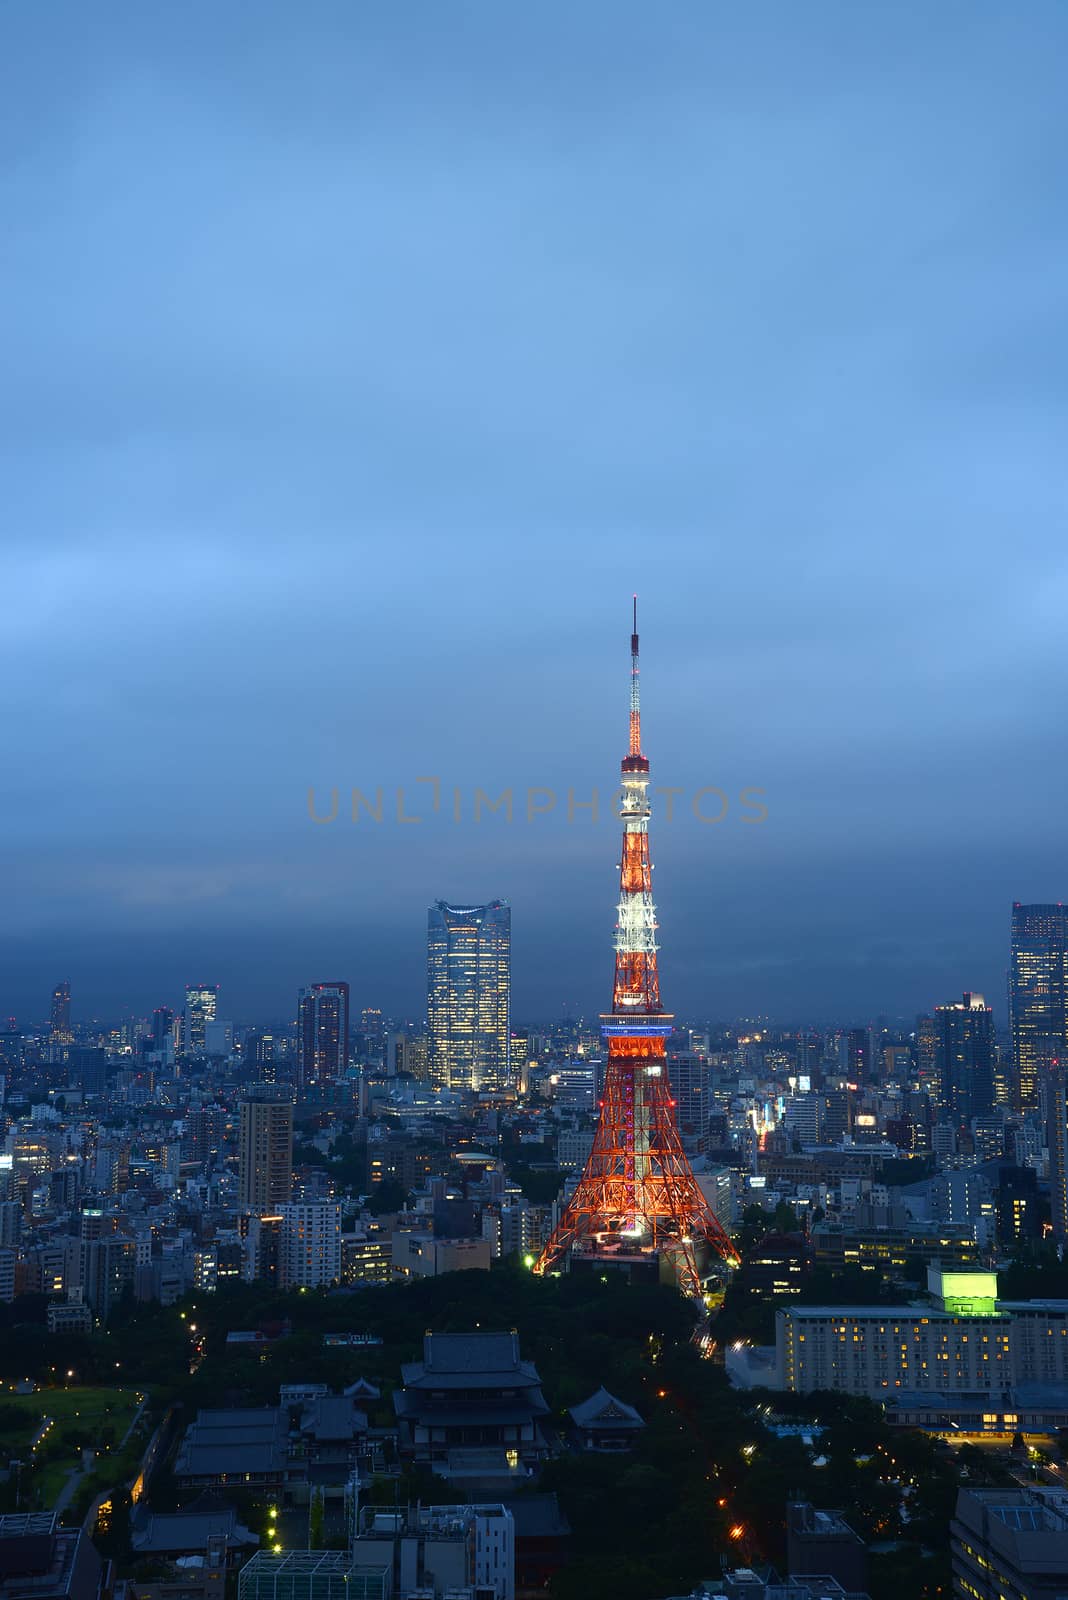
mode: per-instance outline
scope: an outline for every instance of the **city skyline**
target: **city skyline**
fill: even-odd
[[[522,8],[487,0],[173,6],[57,0],[0,10],[3,621],[0,633],[0,1588],[6,1600],[456,1600],[658,1600],[955,1598],[1068,1590],[1068,903],[1063,812],[1068,424],[1068,11],[1063,0],[728,5],[601,0]]]
[[[674,1007],[681,1019],[724,1026],[760,1019],[779,1027],[831,1026],[852,1027],[881,1021],[912,1024],[944,1006],[956,1004],[951,993],[931,992],[926,1004],[897,1010],[883,1003],[866,1008],[845,1000],[839,1007],[779,1009],[756,1006],[714,1009],[700,1004]],[[75,982],[73,997],[66,996],[71,1025],[143,1015],[146,1019],[173,997],[194,988],[162,978],[155,983],[149,978],[139,990],[117,994],[110,1010],[84,996]],[[1012,1035],[1013,923],[1021,911],[1065,911],[1061,902],[1025,904],[1016,901],[1008,908],[1003,963],[993,985],[970,991],[983,997],[992,1012],[998,1034]],[[388,983],[358,989],[352,1014],[361,1007],[379,1004],[385,989],[399,995],[399,1003],[385,1006],[384,1014],[394,1021],[418,1022],[426,1018],[426,912],[423,908],[421,936],[414,941],[420,977],[407,997]],[[238,997],[247,990],[240,980],[241,965],[236,964],[226,983],[228,1020],[242,1027],[284,1023],[291,1005],[283,993],[249,1011]],[[565,1017],[579,1018],[599,1015],[596,994],[587,1004],[565,998],[554,1007],[550,996],[541,1006],[535,1001],[518,1010],[511,1004],[512,1026]],[[11,1015],[20,1026],[47,1028],[49,1007],[54,1005],[54,993],[42,1003],[43,988],[22,1015],[0,1006],[0,1015]],[[302,990],[291,1008],[298,1029]],[[278,989],[291,988],[290,978],[284,974]],[[218,982],[210,987],[218,995]]]
[[[11,246],[0,269],[6,361],[8,626],[0,643],[0,691],[11,752],[1,788],[0,1012],[31,1016],[59,973],[99,1010],[150,1009],[192,972],[219,973],[242,1016],[271,1016],[308,971],[362,973],[387,1010],[410,1010],[421,987],[420,913],[433,896],[513,904],[517,1012],[596,1008],[604,966],[604,829],[554,813],[529,825],[451,820],[452,788],[611,795],[612,647],[620,606],[637,587],[656,666],[646,685],[658,773],[689,795],[715,784],[733,801],[721,827],[658,816],[658,889],[674,1004],[694,1014],[912,1014],[970,988],[1003,1007],[1005,907],[1056,898],[1065,757],[1049,734],[1049,709],[1068,686],[1060,620],[1068,567],[1061,542],[1065,229],[1055,176],[1067,120],[1058,67],[1068,18],[1041,0],[1021,20],[986,2],[927,11],[774,6],[759,17],[688,9],[666,26],[638,6],[590,6],[569,20],[566,52],[538,17],[475,4],[458,31],[425,7],[419,25],[328,7],[310,35],[281,9],[264,7],[252,57],[240,20],[198,7],[87,26],[77,6],[10,17],[5,86],[12,141]],[[307,791],[416,792],[425,775],[441,778],[443,808],[421,824],[313,825]],[[748,828],[734,802],[746,786],[764,791],[768,821]],[[80,44],[56,60],[53,24]]]

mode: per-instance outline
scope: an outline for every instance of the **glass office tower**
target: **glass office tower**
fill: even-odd
[[[1015,1100],[1018,1111],[1029,1112],[1039,1108],[1039,1082],[1055,1060],[1063,1054],[1068,1036],[1068,1000],[1066,924],[1066,908],[1060,904],[1015,904],[1012,915],[1009,997],[1012,1038]]]
[[[440,900],[428,911],[428,1064],[430,1081],[442,1089],[499,1092],[510,1089],[510,907],[498,899],[484,906],[454,906]]]

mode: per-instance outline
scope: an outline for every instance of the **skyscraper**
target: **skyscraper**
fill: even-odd
[[[958,1126],[990,1111],[994,1102],[994,1041],[993,1014],[981,995],[965,991],[962,1001],[936,1008],[937,1056],[943,1106],[947,1109]]]
[[[173,1049],[173,1035],[174,1015],[172,1010],[165,1006],[159,1006],[153,1011],[151,1023],[151,1047],[154,1052],[165,1053],[169,1047]]]
[[[349,985],[345,982],[320,982],[301,989],[298,998],[298,1081],[302,1088],[338,1082],[345,1074],[348,1062],[349,1018]]]
[[[1052,1230],[1054,1239],[1060,1244],[1068,1243],[1068,1065],[1058,1060],[1053,1065],[1047,1084],[1047,1141],[1049,1153],[1049,1166]]]
[[[240,1104],[239,1151],[239,1203],[258,1213],[273,1212],[291,1200],[292,1180],[293,1114],[292,1096],[288,1088],[259,1084],[248,1088]]]
[[[1068,944],[1065,907],[1060,904],[1013,904],[1011,931],[1011,962],[1009,996],[1016,1106],[1025,1113],[1039,1107],[1039,1079],[1054,1057],[1063,1055],[1068,1034]]]
[[[50,1019],[51,1023],[51,1038],[54,1043],[69,1044],[72,1040],[72,1035],[70,1015],[70,980],[64,980],[56,984],[52,994]]]
[[[848,1031],[846,1047],[847,1051],[846,1071],[851,1081],[860,1084],[868,1082],[871,1076],[871,1036],[869,1028],[855,1028]]]
[[[206,1051],[206,1034],[207,1024],[215,1020],[217,1007],[218,985],[197,983],[186,985],[184,1015],[183,1042],[184,1053],[188,1056],[203,1056]]]
[[[922,1015],[917,1018],[915,1034],[915,1050],[917,1073],[920,1082],[936,1101],[941,1102],[941,1088],[938,1073],[938,1030],[934,1019],[928,1015]]]
[[[428,911],[428,967],[429,1073],[432,1084],[453,1090],[500,1091],[510,1088],[510,906],[496,899],[485,906],[454,906],[440,900]]]

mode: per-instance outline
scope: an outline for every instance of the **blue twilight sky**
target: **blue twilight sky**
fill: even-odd
[[[1060,0],[626,4],[144,4],[11,2],[0,12],[0,420],[3,602],[0,635],[0,1012],[39,1018],[54,980],[71,977],[76,1018],[174,1003],[186,978],[219,980],[223,1016],[286,1016],[300,982],[349,977],[355,1001],[417,1016],[424,999],[425,906],[435,897],[512,901],[516,1019],[608,1003],[617,851],[611,818],[566,820],[566,790],[610,804],[625,738],[630,593],[640,590],[647,747],[656,781],[684,789],[670,824],[659,799],[653,839],[665,1001],[692,1015],[856,1019],[912,1012],[980,987],[1003,1019],[1010,900],[1065,896],[1068,328],[1068,12]],[[344,820],[351,786],[385,789],[383,823]],[[515,790],[516,816],[469,820],[477,787]],[[719,826],[695,821],[688,797],[710,784],[731,801]],[[430,773],[446,787],[441,813],[398,824],[394,790],[427,812]],[[337,823],[311,824],[308,787],[343,791]],[[747,785],[765,790],[766,822],[746,825],[736,798]],[[557,812],[525,821],[528,785],[558,793]]]

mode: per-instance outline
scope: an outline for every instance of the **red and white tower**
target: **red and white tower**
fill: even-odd
[[[666,1061],[666,1040],[673,1030],[672,1017],[661,1008],[649,845],[649,762],[641,748],[638,635],[635,597],[631,646],[630,747],[621,765],[622,789],[618,807],[623,823],[623,849],[615,940],[615,972],[612,1011],[600,1019],[607,1057],[599,1120],[592,1150],[580,1180],[534,1270],[541,1274],[558,1265],[569,1254],[659,1254],[671,1259],[680,1288],[695,1295],[701,1291],[697,1249],[706,1242],[732,1263],[738,1256],[697,1183],[679,1137]]]

